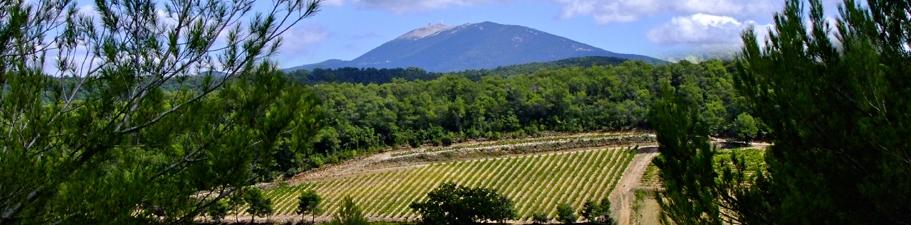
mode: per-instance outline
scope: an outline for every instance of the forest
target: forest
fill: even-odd
[[[704,109],[701,117],[710,127],[710,132],[715,136],[733,137],[744,134],[751,138],[762,133],[733,88],[732,77],[733,63],[714,60],[696,64],[685,62],[657,66],[633,61],[612,65],[584,67],[568,66],[541,69],[528,73],[504,71],[481,76],[474,80],[459,73],[445,74],[436,79],[408,81],[402,80],[379,84],[323,83],[314,85],[312,90],[321,103],[319,111],[325,113],[326,126],[319,131],[315,139],[314,153],[305,161],[311,166],[317,166],[373,150],[395,146],[443,145],[468,140],[529,136],[545,132],[573,132],[636,129],[649,129],[648,112],[656,97],[660,81],[666,80],[686,90],[687,95],[694,96],[692,104]],[[738,117],[750,117],[749,122],[735,123]]]

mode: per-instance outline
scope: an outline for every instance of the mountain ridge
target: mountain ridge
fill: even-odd
[[[455,26],[440,24],[433,24],[406,32],[398,37],[383,44],[350,61],[333,59],[318,63],[289,68],[287,71],[304,69],[354,67],[359,68],[401,68],[416,67],[433,72],[450,72],[481,69],[490,69],[505,66],[541,62],[546,62],[578,57],[595,56],[613,57],[628,60],[640,60],[649,63],[663,63],[663,61],[647,56],[612,52],[586,44],[531,28],[517,25],[506,25],[487,21],[479,23],[472,23]]]

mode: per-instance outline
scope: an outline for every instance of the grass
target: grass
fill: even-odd
[[[293,215],[297,197],[303,190],[314,189],[323,197],[324,215],[332,215],[338,210],[342,197],[352,196],[368,217],[393,220],[409,220],[417,217],[408,206],[412,202],[424,199],[428,192],[444,182],[451,181],[462,185],[491,188],[511,198],[521,219],[529,219],[533,213],[540,212],[555,216],[555,206],[560,203],[569,203],[577,209],[587,200],[598,200],[608,195],[633,157],[633,153],[625,149],[615,148],[588,151],[526,155],[433,163],[421,166],[394,170],[312,180],[298,185],[277,186],[266,191],[266,195],[275,202],[275,215]]]

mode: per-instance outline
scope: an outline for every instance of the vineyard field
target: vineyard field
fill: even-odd
[[[337,211],[341,201],[346,196],[351,196],[365,212],[368,217],[377,220],[399,221],[416,219],[416,214],[407,206],[412,202],[424,199],[427,193],[442,183],[450,181],[466,186],[492,188],[513,200],[520,219],[527,220],[534,213],[540,212],[555,216],[555,206],[560,203],[568,203],[577,208],[582,206],[586,200],[598,200],[609,195],[635,154],[630,147],[624,148],[597,148],[588,150],[505,156],[458,161],[440,162],[394,169],[314,179],[310,179],[294,185],[279,185],[266,190],[266,196],[272,199],[275,205],[275,216],[293,216],[297,203],[297,197],[303,190],[314,189],[325,201],[320,205],[324,210],[324,215],[332,215]]]

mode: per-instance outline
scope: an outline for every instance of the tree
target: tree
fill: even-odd
[[[503,222],[509,219],[514,219],[516,216],[512,201],[493,190],[484,188],[471,188],[458,185],[454,183],[444,183],[432,191],[427,194],[427,200],[423,202],[414,202],[409,206],[421,215],[421,224],[471,224],[486,221],[492,221]]]
[[[598,203],[590,200],[585,202],[581,211],[580,215],[587,220],[590,224],[600,224],[611,225],[616,224],[610,214],[610,210],[611,204],[608,198],[604,198]]]
[[[265,197],[262,192],[260,188],[252,188],[245,191],[243,198],[247,205],[246,213],[251,214],[251,223],[256,221],[255,220],[256,215],[261,217],[271,215],[273,212],[273,208],[271,199]]]
[[[228,204],[230,210],[234,216],[235,218],[235,223],[239,223],[239,218],[242,213],[242,206],[244,206],[245,202],[243,198],[243,191],[247,189],[248,188],[242,188],[242,189],[238,191],[231,194],[227,199],[227,206]]]
[[[864,4],[846,0],[835,23],[828,22],[821,1],[810,1],[806,12],[804,1],[788,1],[783,12],[776,14],[775,29],[779,32],[770,36],[765,47],[761,47],[752,30],[743,35],[745,45],[739,58],[735,85],[748,101],[752,112],[771,129],[773,145],[767,155],[769,175],[761,178],[766,184],[756,186],[738,198],[752,200],[737,210],[745,220],[757,223],[765,222],[795,224],[906,224],[911,223],[911,209],[906,207],[911,198],[911,173],[911,147],[901,134],[911,132],[911,117],[910,86],[911,70],[909,48],[911,16],[911,4],[905,1],[869,0]]]
[[[227,215],[231,208],[230,208],[229,204],[225,201],[219,201],[213,205],[208,208],[207,207],[206,213],[215,224],[220,223],[225,216]]]
[[[313,189],[302,192],[298,198],[298,205],[296,213],[302,216],[306,214],[311,214],[312,218],[310,223],[315,224],[315,216],[321,211],[319,205],[321,201],[321,198]]]
[[[333,219],[329,224],[332,225],[365,225],[369,224],[367,220],[364,216],[362,211],[356,204],[352,198],[346,196],[343,200],[340,210],[336,214]]]
[[[533,214],[532,217],[533,224],[545,224],[549,222],[550,218],[548,218],[547,214],[538,212]]]
[[[556,209],[557,211],[557,215],[556,219],[561,222],[565,224],[572,224],[576,222],[577,218],[576,213],[572,206],[566,203],[563,203],[558,205]]]
[[[653,162],[661,171],[661,179],[667,191],[659,194],[656,199],[661,207],[664,215],[661,219],[669,219],[678,224],[721,224],[717,192],[715,191],[717,174],[712,163],[715,152],[709,141],[709,127],[699,117],[698,108],[693,104],[691,99],[692,95],[687,95],[684,87],[672,87],[670,80],[663,80],[660,84],[662,88],[649,116],[656,130],[660,154]]]
[[[661,155],[656,163],[660,168],[667,190],[660,199],[667,216],[677,224],[721,224],[720,220],[743,224],[911,224],[911,210],[906,206],[911,199],[911,170],[907,162],[911,161],[911,148],[902,134],[911,133],[911,99],[911,64],[910,42],[911,6],[907,1],[871,0],[862,5],[849,0],[840,7],[840,15],[833,24],[825,15],[821,1],[811,0],[806,11],[804,1],[788,0],[783,11],[775,15],[774,31],[768,32],[768,39],[761,44],[752,28],[743,34],[744,46],[737,60],[736,88],[745,99],[752,114],[770,129],[773,144],[765,155],[767,169],[752,176],[742,175],[742,162],[732,157],[736,170],[712,170],[711,151],[700,125],[693,122],[695,113],[676,95],[661,96],[659,107],[654,109]]]
[[[33,1],[0,1],[0,82],[0,129],[4,135],[0,143],[0,224],[110,224],[187,223],[242,187],[267,178],[260,176],[275,161],[271,157],[281,141],[287,141],[295,152],[306,148],[313,125],[313,99],[305,88],[279,81],[281,74],[267,59],[278,48],[282,34],[295,24],[318,11],[319,0],[276,0],[264,8],[252,7],[254,0],[222,1],[172,0],[166,1],[138,0],[133,1],[97,0],[92,10],[76,9],[77,0],[38,0]],[[209,193],[207,198],[196,197],[200,193]],[[165,91],[167,85],[178,88]]]
[[[753,117],[746,113],[742,113],[737,116],[734,122],[734,129],[736,133],[736,136],[738,140],[745,143],[749,143],[752,139],[756,137],[759,129]]]
[[[616,222],[612,216],[611,213],[611,203],[609,199],[607,198],[603,198],[600,203],[598,208],[601,210],[597,211],[598,216],[596,218],[597,222],[604,225],[612,225],[616,224]]]
[[[588,221],[588,222],[593,223],[597,222],[598,218],[599,215],[601,210],[600,205],[597,204],[593,201],[589,200],[584,203],[581,213],[580,211],[581,216]]]

